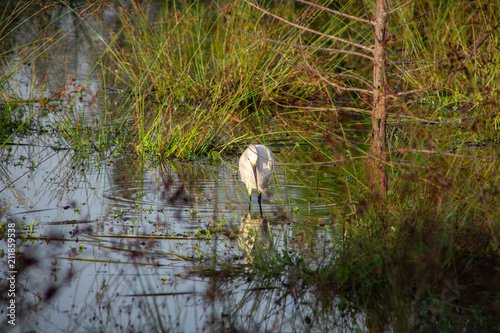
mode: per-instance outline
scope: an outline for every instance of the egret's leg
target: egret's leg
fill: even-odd
[[[260,193],[259,192],[258,199],[258,200],[260,212],[261,218],[263,215],[261,204],[261,198],[262,194]]]
[[[248,209],[250,213],[251,210],[251,195],[249,195],[249,208]]]

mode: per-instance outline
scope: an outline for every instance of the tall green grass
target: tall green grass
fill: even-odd
[[[495,46],[499,42],[498,28],[500,17],[498,4],[475,2],[466,2],[446,3],[431,0],[415,2],[391,16],[392,22],[393,44],[391,48],[389,72],[393,86],[401,90],[425,89],[414,95],[409,95],[403,107],[408,109],[412,115],[448,124],[453,127],[447,133],[457,139],[468,140],[499,140],[499,114],[498,110],[499,90],[499,53]],[[432,108],[422,107],[422,102],[432,104]],[[401,107],[400,103],[395,103],[394,109]]]
[[[223,151],[235,143],[252,140],[272,129],[261,127],[262,118],[271,116],[273,111],[265,111],[270,98],[298,102],[318,93],[318,83],[313,81],[311,74],[295,66],[301,56],[288,47],[263,41],[248,35],[240,30],[246,31],[256,36],[291,42],[297,42],[297,34],[254,12],[247,6],[233,2],[223,11],[228,13],[229,21],[214,5],[197,2],[176,2],[164,6],[155,23],[150,22],[148,18],[153,13],[143,13],[138,8],[134,16],[122,11],[124,26],[121,37],[127,41],[125,47],[114,47],[111,57],[123,75],[123,80],[129,82],[131,107],[123,112],[132,113],[137,134],[136,146],[139,151],[164,157],[175,156],[184,158],[209,154],[212,150]],[[274,8],[291,20],[297,19],[297,12],[293,7],[277,3]]]

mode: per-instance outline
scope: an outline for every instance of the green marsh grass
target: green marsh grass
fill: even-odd
[[[495,46],[498,42],[499,8],[498,4],[490,4],[478,2],[459,2],[446,4],[434,1],[419,1],[398,12],[393,16],[395,23],[394,53],[390,55],[389,76],[399,90],[413,90],[424,89],[405,101],[402,108],[407,108],[413,116],[434,120],[443,124],[449,123],[461,126],[458,130],[454,128],[451,135],[465,137],[469,140],[498,140],[499,118],[498,108],[500,73],[498,65],[499,54]],[[434,104],[434,112],[429,114],[429,110],[420,106],[422,102]],[[395,103],[394,109],[401,107],[401,103]],[[404,80],[398,79],[402,73]]]
[[[124,80],[131,83],[131,104],[130,108],[134,121],[133,125],[137,132],[136,148],[141,153],[152,154],[162,158],[175,156],[185,158],[208,155],[212,150],[223,152],[237,143],[254,140],[260,136],[267,136],[268,126],[263,126],[266,117],[271,117],[273,113],[261,108],[269,103],[269,98],[298,101],[307,99],[318,91],[318,83],[306,72],[294,65],[301,56],[296,52],[290,52],[289,47],[273,45],[244,34],[238,28],[259,36],[296,41],[297,37],[275,23],[254,13],[246,6],[235,3],[230,5],[232,25],[212,4],[181,2],[171,7],[166,5],[153,25],[147,19],[149,12],[133,15],[123,12],[124,28],[121,35],[128,41],[122,49],[117,47],[110,53]],[[292,20],[297,13],[289,6],[276,4],[277,9]]]

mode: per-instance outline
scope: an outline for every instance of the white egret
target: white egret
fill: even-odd
[[[265,193],[269,186],[274,165],[274,157],[271,151],[267,146],[258,144],[258,145],[251,144],[242,154],[239,160],[239,171],[242,182],[246,185],[248,191],[250,203],[249,210],[251,206],[251,194],[253,189],[256,189],[258,193],[258,201],[261,215],[262,215],[261,198],[262,193]]]

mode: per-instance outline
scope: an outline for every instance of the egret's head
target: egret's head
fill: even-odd
[[[254,145],[250,145],[249,148],[250,151],[247,157],[252,166],[255,166],[257,163],[258,157],[257,153],[257,149]]]

